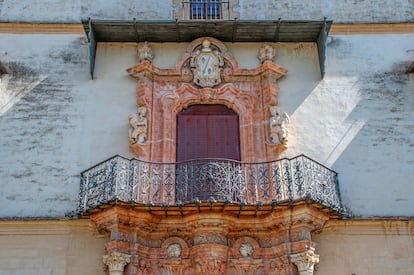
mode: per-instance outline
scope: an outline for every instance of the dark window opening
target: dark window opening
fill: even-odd
[[[191,0],[190,3],[190,19],[201,20],[199,19],[213,20],[222,19],[222,9],[223,1],[219,0]]]

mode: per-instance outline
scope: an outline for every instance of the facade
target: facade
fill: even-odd
[[[413,217],[414,109],[414,2],[410,0],[358,1],[183,1],[179,0],[147,1],[38,1],[27,3],[0,0],[0,253],[0,274],[319,274],[412,274],[414,269]]]

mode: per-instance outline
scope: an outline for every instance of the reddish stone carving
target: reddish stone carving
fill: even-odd
[[[120,202],[93,211],[90,217],[97,226],[98,230],[110,233],[110,241],[106,245],[107,254],[116,253],[130,255],[130,263],[125,266],[124,274],[131,275],[142,274],[213,275],[263,274],[296,275],[311,270],[312,266],[304,265],[310,261],[301,256],[314,250],[316,244],[311,241],[311,232],[321,230],[329,217],[329,213],[305,202],[299,202],[286,205],[246,205],[222,202],[207,202],[187,203],[183,205],[129,205]],[[265,52],[260,66],[253,69],[241,69],[234,58],[227,50],[223,43],[213,38],[200,38],[189,44],[186,52],[173,69],[162,69],[155,66],[146,58],[141,58],[141,62],[128,70],[129,75],[137,79],[137,105],[146,109],[147,129],[144,141],[132,143],[131,148],[139,158],[150,161],[175,162],[176,156],[176,115],[183,109],[193,104],[222,104],[234,110],[239,116],[241,157],[243,161],[264,161],[276,159],[280,151],[285,149],[284,145],[272,143],[270,136],[270,128],[271,106],[278,106],[276,81],[288,71],[272,62],[272,53]],[[219,80],[213,75],[214,84],[208,83],[210,75],[204,76],[203,69],[218,69]],[[204,47],[206,53],[213,51],[218,61],[209,64],[210,54],[200,55]],[[199,75],[194,84],[192,68]],[[201,44],[208,39],[209,44]],[[205,61],[197,59],[205,56]]]
[[[176,116],[178,112],[192,104],[223,104],[237,112],[240,120],[240,140],[242,161],[263,161],[276,159],[280,151],[286,148],[281,144],[275,144],[270,140],[269,131],[270,106],[278,106],[277,95],[279,90],[276,84],[276,80],[284,76],[287,70],[275,64],[270,60],[266,60],[259,67],[252,69],[244,69],[239,67],[237,62],[227,49],[223,43],[213,38],[200,38],[189,44],[186,52],[178,62],[176,67],[171,69],[160,69],[145,59],[138,64],[128,69],[129,75],[137,79],[137,105],[147,107],[148,131],[146,144],[132,144],[130,149],[140,158],[146,160],[168,162],[174,162],[176,158]],[[211,46],[224,61],[222,68],[220,84],[211,88],[207,87],[203,88],[193,83],[193,74],[191,70],[191,60],[195,53],[203,50],[203,43],[206,39],[210,42]]]
[[[183,209],[187,214],[181,217],[179,207],[164,209],[160,206],[151,208],[151,214],[145,206],[132,209],[126,206],[113,206],[91,215],[91,219],[95,222],[100,230],[110,232],[111,240],[106,246],[107,253],[116,252],[131,255],[131,263],[126,266],[124,274],[172,274],[217,274],[271,274],[294,275],[298,274],[297,259],[293,263],[292,258],[314,249],[316,244],[310,240],[311,232],[321,230],[328,219],[329,214],[309,205],[300,205],[275,209],[272,213],[265,209],[254,217],[248,208],[237,217],[234,213],[234,206],[230,205],[225,207],[220,203],[209,208],[202,204],[197,212],[190,204]]]

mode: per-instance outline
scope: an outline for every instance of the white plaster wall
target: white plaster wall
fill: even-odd
[[[1,21],[7,21],[44,22],[78,22],[82,19],[92,18],[124,20],[131,20],[135,18],[139,20],[158,19],[172,19],[172,0],[160,0],[156,1],[138,0],[133,1],[123,0],[110,1],[100,0],[74,0],[70,1],[62,0],[40,0],[24,1],[0,0],[0,15]]]
[[[133,157],[129,151],[127,117],[136,109],[135,80],[129,78],[125,70],[136,63],[136,43],[110,43],[98,45],[95,67],[95,80],[90,79],[85,37],[73,35],[0,35],[0,58],[10,69],[8,89],[17,96],[12,105],[0,117],[0,217],[60,217],[76,211],[79,188],[79,173],[97,163],[116,154]],[[357,36],[332,36],[328,42],[325,79],[320,79],[318,56],[315,45],[311,43],[276,43],[277,52],[276,63],[290,70],[280,82],[280,107],[291,115],[289,147],[282,156],[292,157],[302,153],[338,171],[343,202],[356,216],[413,216],[414,203],[411,199],[414,195],[412,166],[414,161],[414,106],[413,83],[404,71],[413,58],[414,35],[363,35]],[[155,54],[154,64],[161,67],[172,67],[185,51],[187,43],[150,43]],[[260,43],[237,44],[227,43],[228,48],[240,62],[241,67],[254,67],[259,64],[256,58]]]
[[[234,11],[241,13],[239,18],[243,20],[258,19],[265,19],[276,20],[280,18],[287,20],[319,20],[325,17],[333,19],[337,22],[404,22],[413,20],[414,3],[409,0],[309,0],[303,1],[281,0],[240,0]],[[126,19],[131,20],[135,18],[139,20],[154,19],[173,19],[173,0],[148,1],[144,0],[135,1],[119,0],[115,1],[93,0],[75,0],[71,1],[59,0],[36,0],[28,1],[0,0],[0,15],[1,21],[26,21],[78,22],[82,19],[92,18],[107,19]]]
[[[263,0],[259,1],[253,0],[239,0],[240,4],[240,19],[271,19],[276,20],[280,18],[284,20],[318,20],[323,18],[332,19],[336,22],[378,22],[401,21],[411,21],[413,18],[412,9],[414,8],[414,4],[408,0],[361,0],[357,1],[351,0],[311,0],[303,1],[281,0]]]

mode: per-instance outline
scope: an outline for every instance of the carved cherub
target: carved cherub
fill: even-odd
[[[146,111],[147,113],[146,107],[142,106],[137,108],[137,113],[135,114],[131,114],[128,118],[130,126],[129,132],[129,136],[130,144],[140,143],[141,144],[145,142],[147,137],[147,124]]]
[[[277,106],[271,106],[270,108],[270,112],[271,116],[269,121],[270,129],[270,135],[272,142],[272,143],[285,145],[287,143],[288,131],[286,124],[290,123],[290,119],[287,113],[281,113],[279,107]]]

